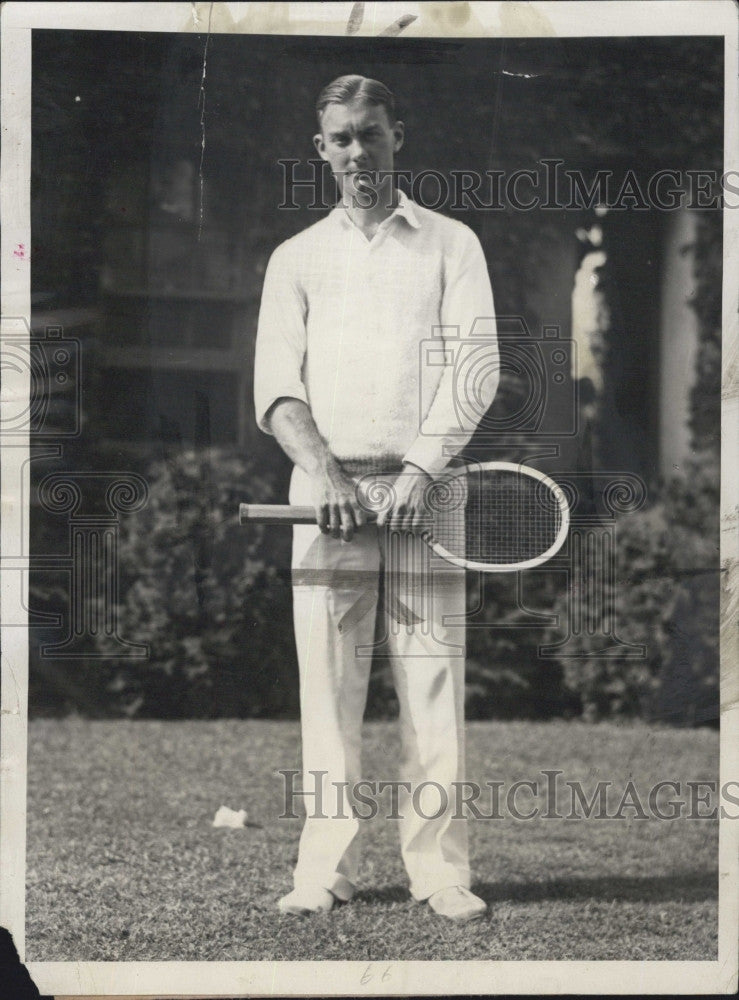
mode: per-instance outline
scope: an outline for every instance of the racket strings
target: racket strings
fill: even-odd
[[[477,563],[511,564],[537,558],[549,550],[555,542],[562,523],[562,513],[552,489],[540,480],[514,472],[496,470],[468,476],[466,483],[466,503],[456,512],[446,513],[442,508],[434,511],[432,539],[453,555]]]

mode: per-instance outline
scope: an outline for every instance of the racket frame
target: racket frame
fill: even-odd
[[[546,551],[527,560],[504,563],[485,563],[458,556],[450,552],[440,543],[428,537],[425,540],[434,553],[447,562],[462,568],[487,572],[514,572],[536,567],[551,559],[564,544],[569,529],[570,513],[566,495],[560,486],[546,474],[532,467],[523,464],[499,461],[491,461],[472,465],[467,465],[451,471],[445,478],[452,478],[459,475],[467,475],[473,472],[478,476],[486,471],[506,471],[528,476],[543,483],[550,491],[556,500],[560,514],[561,522],[555,539]]]
[[[484,563],[462,557],[450,552],[425,532],[420,535],[432,551],[444,561],[462,568],[487,572],[514,572],[539,566],[551,559],[563,545],[569,529],[570,515],[569,506],[564,490],[545,473],[524,464],[498,461],[462,466],[445,473],[441,478],[448,479],[473,473],[478,476],[487,471],[505,471],[528,476],[543,483],[555,498],[560,515],[560,524],[555,539],[546,551],[531,559],[510,563]],[[239,508],[239,523],[316,525],[315,510],[310,506],[240,503]],[[369,523],[376,521],[377,515],[368,510],[365,517]]]

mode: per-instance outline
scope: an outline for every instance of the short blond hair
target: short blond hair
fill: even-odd
[[[389,88],[379,81],[356,74],[351,74],[338,77],[322,89],[316,101],[316,110],[319,126],[321,122],[323,113],[327,105],[336,103],[345,104],[355,99],[361,99],[378,106],[383,106],[391,123],[395,121],[395,98]]]

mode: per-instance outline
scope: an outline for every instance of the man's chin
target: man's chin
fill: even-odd
[[[364,208],[377,206],[383,196],[383,186],[378,177],[367,172],[356,172],[351,174],[345,174],[339,186],[341,190],[344,201],[350,200],[356,207]]]

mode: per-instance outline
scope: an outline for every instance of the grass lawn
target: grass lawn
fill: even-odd
[[[279,916],[275,903],[290,888],[301,820],[276,820],[282,809],[282,781],[276,770],[300,766],[298,724],[258,720],[197,722],[97,722],[38,720],[30,725],[27,892],[27,961],[295,960],[536,959],[716,960],[718,823],[712,820],[512,819],[503,806],[504,819],[472,821],[470,831],[475,890],[491,904],[487,918],[460,928],[410,901],[398,848],[396,823],[379,818],[365,823],[362,889],[353,903],[311,920]],[[540,780],[542,768],[562,769],[562,780],[612,781],[617,790],[614,809],[632,775],[646,808],[648,787],[660,780],[717,780],[719,734],[708,730],[675,730],[606,724],[477,722],[468,726],[468,778],[478,781]],[[365,730],[365,773],[367,778],[394,779],[399,747],[394,723],[369,723]],[[250,826],[237,830],[211,827],[213,816],[221,804],[248,810]],[[531,802],[521,794],[522,812]],[[569,796],[559,810],[569,812]]]

